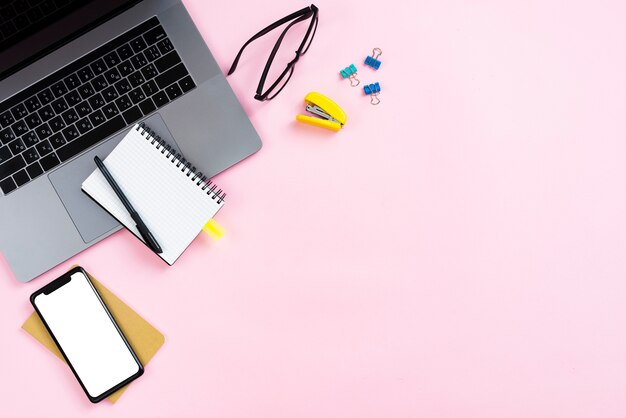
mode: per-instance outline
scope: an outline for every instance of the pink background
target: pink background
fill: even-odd
[[[265,143],[262,151],[215,179],[230,195],[217,219],[228,231],[220,242],[201,235],[173,268],[168,268],[124,230],[25,286],[14,281],[5,262],[0,260],[0,416],[11,417],[339,417],[626,417],[626,124],[625,6],[623,1],[416,1],[396,2],[319,0],[321,23],[312,48],[298,64],[292,82],[274,102],[258,103],[251,98],[273,39],[265,39],[250,48],[230,82]],[[27,296],[75,263],[80,263],[164,333],[167,343],[117,404],[90,405],[68,369],[19,328],[31,311]],[[224,72],[242,43],[264,25],[307,4],[290,1],[255,2],[186,0],[186,5]],[[337,134],[295,123],[294,116],[303,109],[302,97],[311,90],[326,93],[344,107],[350,117],[345,128]],[[376,108],[336,72],[354,62],[363,82],[382,82],[381,104]],[[376,45],[384,50],[378,73],[359,63]]]

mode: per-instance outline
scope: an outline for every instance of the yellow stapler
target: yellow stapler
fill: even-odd
[[[311,92],[305,96],[304,101],[306,105],[306,111],[319,117],[314,117],[300,114],[296,116],[296,120],[311,125],[328,129],[338,132],[347,121],[347,116],[343,109],[330,99],[322,94],[315,92]]]

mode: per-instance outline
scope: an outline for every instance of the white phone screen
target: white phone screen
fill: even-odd
[[[90,396],[95,398],[122,382],[138,373],[141,368],[92,287],[86,276],[81,271],[70,275],[70,281],[48,294],[40,293],[34,299],[34,303]]]

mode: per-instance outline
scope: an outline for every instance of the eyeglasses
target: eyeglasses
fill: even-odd
[[[235,71],[240,58],[245,48],[253,41],[268,33],[286,23],[290,22],[280,35],[272,51],[261,76],[254,98],[260,101],[271,100],[282,91],[292,76],[295,66],[301,56],[307,52],[313,40],[317,27],[319,10],[314,4],[295,12],[273,23],[257,33],[244,44],[237,55],[228,73],[229,76]],[[286,68],[270,86],[264,92],[264,88],[268,74],[285,35],[292,26],[307,19],[312,18],[303,40],[295,53],[296,55],[294,59],[288,63]]]

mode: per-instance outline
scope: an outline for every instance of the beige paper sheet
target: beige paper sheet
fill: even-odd
[[[89,277],[132,347],[144,368],[164,343],[165,339],[161,333],[99,282],[90,275]],[[59,358],[65,361],[56,345],[37,314],[33,312],[21,327]],[[107,397],[110,402],[115,403],[130,384]]]

